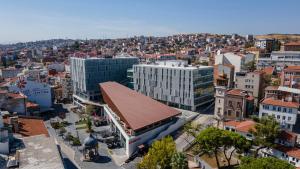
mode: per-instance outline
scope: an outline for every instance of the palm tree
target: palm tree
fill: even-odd
[[[178,152],[176,153],[172,156],[171,163],[172,169],[188,169],[188,162],[185,154],[181,153],[182,152]]]

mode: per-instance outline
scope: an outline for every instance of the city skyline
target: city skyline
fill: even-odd
[[[8,1],[0,3],[0,17],[3,24],[0,28],[0,44],[61,38],[80,39],[119,38],[144,35],[147,36],[164,36],[183,33],[210,33],[227,34],[236,33],[244,35],[249,34],[288,33],[300,33],[298,29],[300,24],[297,20],[300,16],[297,12],[297,8],[300,4],[300,2],[295,0],[284,1],[276,0],[267,0],[261,1],[255,0],[250,2],[246,1],[221,1],[217,0],[209,1],[201,1],[189,0],[191,1],[167,0],[162,2],[158,1],[122,1],[118,0],[108,1],[96,1],[92,0],[88,3],[79,1],[67,1],[61,2],[56,0],[52,1],[43,1],[31,0],[27,1]]]

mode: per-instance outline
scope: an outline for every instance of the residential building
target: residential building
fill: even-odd
[[[103,82],[112,81],[127,83],[127,69],[132,67],[133,65],[138,63],[138,57],[134,57],[116,56],[118,57],[110,58],[86,57],[85,58],[77,57],[71,57],[70,61],[71,69],[71,76],[73,84],[73,100],[74,104],[84,107],[85,102],[100,100],[100,92],[98,84]]]
[[[4,124],[2,112],[0,112],[0,154],[4,154],[8,155],[9,153],[9,141],[8,128],[5,127]]]
[[[300,65],[298,66],[288,66],[283,69],[281,76],[281,86],[285,86],[286,87],[300,89]]]
[[[272,98],[266,98],[261,102],[259,112],[259,118],[261,118],[264,116],[274,116],[280,124],[281,128],[286,129],[292,131],[294,126],[296,123],[299,106],[299,104],[295,102],[281,100],[277,100]]]
[[[67,73],[64,75],[65,76],[61,78],[62,94],[62,99],[64,99],[70,101],[72,100],[73,90],[73,85],[70,73]]]
[[[274,147],[270,148],[266,148],[261,150],[262,157],[275,157],[279,159],[284,160],[298,168],[300,167],[300,147],[299,149],[296,145],[297,139],[297,134],[292,132],[283,130],[283,131],[280,132],[279,136],[275,141],[276,145]]]
[[[292,42],[286,43],[282,46],[284,46],[284,51],[300,51],[300,41],[296,42]]]
[[[28,115],[26,109],[27,98],[24,94],[20,93],[14,93],[6,91],[0,90],[0,109],[8,111],[12,113],[16,113],[20,115]]]
[[[0,69],[0,76],[2,76],[2,78],[12,78],[17,77],[18,74],[22,72],[22,69],[20,68],[11,67],[7,68],[4,68]]]
[[[234,73],[235,71],[233,70],[235,70],[233,65],[225,64],[226,65],[219,64],[218,65],[214,65],[214,86],[218,85],[217,84],[217,79],[218,79],[220,75],[226,74],[226,76],[228,80],[227,87],[230,88],[234,88],[234,77],[235,73]]]
[[[257,39],[255,42],[255,47],[262,49],[265,49],[269,52],[273,51],[275,49],[276,41],[275,39]]]
[[[161,101],[171,106],[183,109],[195,111],[205,104],[209,103],[213,101],[213,95],[214,91],[213,84],[213,67],[209,66],[195,66],[187,65],[187,62],[179,60],[173,61],[165,61],[157,62],[150,64],[144,64],[134,65],[133,68],[134,90],[139,92],[154,99]]]
[[[40,106],[41,110],[46,110],[52,107],[52,101],[53,103],[52,94],[52,90],[50,86],[48,84],[39,82],[37,81],[31,81],[26,79],[28,78],[24,77],[20,77],[15,81],[10,84],[8,89],[9,89],[10,92],[18,92],[22,93],[27,97],[29,101],[36,103]]]
[[[260,101],[264,96],[264,84],[265,86],[264,79],[264,73],[261,71],[255,71],[253,72],[238,72],[236,73],[235,82],[235,88],[238,89],[245,91],[248,91],[246,92],[254,97],[254,99],[255,106],[258,106]]]
[[[272,66],[276,66],[282,69],[286,66],[293,66],[300,65],[300,51],[273,51],[270,57],[260,57],[258,60],[257,66],[258,68],[262,68]]]
[[[107,82],[103,83],[100,83],[100,87],[104,102],[106,103],[103,108],[103,114],[108,121],[111,127],[111,129],[119,138],[121,147],[125,149],[126,155],[129,157],[139,149],[138,146],[149,146],[154,141],[166,136],[182,127],[187,120],[180,118],[181,114],[181,111],[170,107],[164,104],[154,100],[147,96],[141,94],[122,85],[115,82]]]
[[[238,72],[242,71],[246,68],[243,66],[248,63],[255,60],[255,55],[251,53],[246,54],[238,53],[232,53],[228,52],[230,53],[219,54],[215,56],[215,65],[222,64],[222,65],[227,64],[233,65],[234,67],[235,73]]]
[[[249,140],[253,140],[254,138],[253,134],[250,133],[251,130],[255,131],[255,128],[256,122],[252,121],[254,120],[249,120],[248,119],[240,121],[233,120],[225,121],[224,124],[224,130],[228,130],[234,132],[235,132],[243,136]]]

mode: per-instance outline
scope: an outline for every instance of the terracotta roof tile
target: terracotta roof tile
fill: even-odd
[[[230,121],[224,122],[225,127],[226,126],[230,126],[235,127],[235,130],[238,131],[246,133],[250,131],[250,129],[255,130],[255,126],[256,124],[255,122],[251,120],[239,121],[232,120]]]
[[[298,108],[299,106],[299,104],[295,102],[288,102],[280,100],[276,100],[272,98],[267,98],[263,100],[262,103],[263,104],[272,105],[286,107],[294,108]]]
[[[300,159],[300,149],[296,147],[287,147],[280,145],[276,145],[275,149],[279,150],[279,151],[283,152],[288,155],[292,157],[294,157],[298,159]]]

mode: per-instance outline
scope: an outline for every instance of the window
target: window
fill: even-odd
[[[288,117],[288,121],[292,120],[291,119],[291,117]]]
[[[281,111],[281,107],[279,107],[278,106],[277,111]]]
[[[273,107],[273,111],[276,111],[276,108],[278,107],[274,106]]]
[[[292,113],[292,109],[290,107],[289,109],[289,113]]]
[[[236,117],[239,118],[240,116],[240,112],[238,111],[236,111]]]
[[[284,121],[286,118],[286,116],[281,117],[283,118]]]
[[[228,116],[231,116],[231,110],[228,110],[227,113]]]
[[[277,119],[280,119],[280,115],[277,115]]]
[[[286,108],[283,108],[283,112],[286,112]]]

